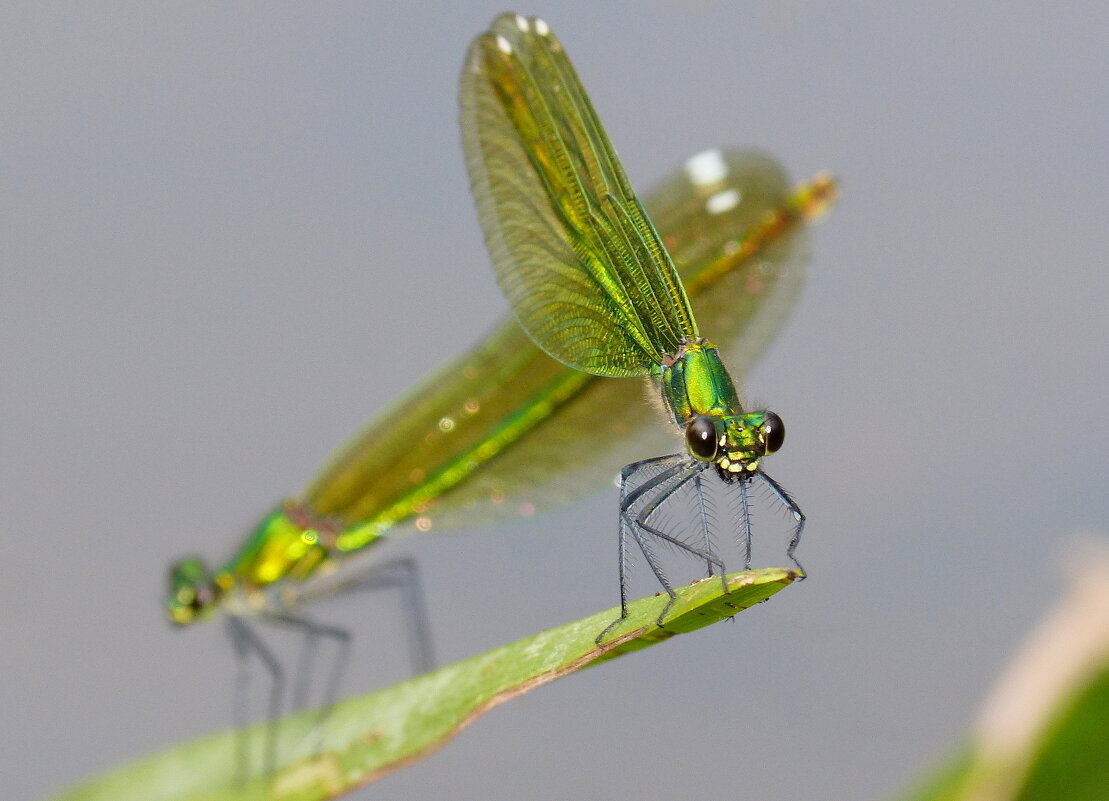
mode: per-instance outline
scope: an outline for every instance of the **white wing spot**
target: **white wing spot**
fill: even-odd
[[[697,154],[688,159],[685,165],[685,171],[690,181],[696,186],[702,186],[716,183],[722,180],[728,173],[728,168],[720,149],[710,149]]]
[[[541,36],[546,36],[550,33],[550,29],[547,23],[542,18],[537,18],[534,20],[535,32]]]
[[[729,211],[737,206],[740,200],[740,194],[737,189],[732,188],[717,193],[708,198],[705,203],[706,210],[711,214],[720,214]]]
[[[517,26],[521,32],[528,32],[529,28],[528,20],[521,15],[517,14],[515,17],[515,21]]]
[[[512,47],[508,40],[501,35],[497,35],[496,40],[497,47],[505,54],[512,54]]]

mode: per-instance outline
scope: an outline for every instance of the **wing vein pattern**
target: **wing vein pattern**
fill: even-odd
[[[499,282],[518,320],[538,346],[565,364],[593,374],[611,376],[647,375],[655,369],[664,353],[676,353],[682,338],[698,336],[688,300],[670,257],[632,189],[586,93],[557,39],[541,21],[505,14],[471,46],[461,80],[461,119],[466,160],[483,230]]]

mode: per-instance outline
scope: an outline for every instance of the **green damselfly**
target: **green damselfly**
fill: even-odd
[[[615,152],[564,49],[543,20],[505,13],[471,46],[461,81],[462,132],[471,184],[497,280],[523,328],[540,348],[567,366],[591,375],[617,377],[650,376],[657,384],[667,414],[685,435],[685,452],[628,463],[620,475],[619,563],[622,616],[598,635],[598,641],[627,614],[626,539],[630,534],[670,598],[658,619],[660,626],[676,595],[652,547],[663,542],[696,556],[723,579],[725,565],[715,551],[704,481],[712,476],[735,488],[742,503],[736,518],[750,568],[751,532],[748,487],[759,480],[795,520],[786,554],[794,561],[805,518],[798,505],[775,480],[762,471],[762,458],[782,447],[784,424],[774,411],[746,411],[714,345],[702,337],[679,273],[666,247],[666,233],[657,231],[632,189]],[[696,544],[656,522],[656,515],[691,488],[697,507]],[[624,408],[605,407],[597,413],[622,420]],[[711,202],[722,208],[735,199],[725,194]]]
[[[268,659],[259,643],[241,621],[248,617],[307,626],[312,634],[333,635],[338,630],[306,622],[295,613],[310,599],[366,584],[356,556],[395,532],[448,527],[496,517],[529,514],[598,486],[634,454],[662,444],[636,388],[625,382],[607,382],[566,366],[534,346],[514,319],[507,318],[479,345],[444,365],[342,448],[301,496],[284,502],[267,515],[227,560],[212,568],[195,556],[175,563],[170,572],[166,611],[171,622],[183,626],[225,613],[241,650],[254,649]],[[835,197],[835,183],[824,175],[792,192],[782,168],[756,151],[711,151],[700,153],[668,177],[645,201],[689,293],[701,302],[701,313],[725,339],[741,342],[735,367],[743,371],[757,359],[784,319],[800,287],[808,250],[802,222],[820,216]],[[463,97],[474,91],[473,59],[490,41],[488,33],[476,41],[463,82]],[[473,122],[464,111],[463,125],[471,162],[475,158]],[[516,25],[516,17],[503,17],[494,26]]]

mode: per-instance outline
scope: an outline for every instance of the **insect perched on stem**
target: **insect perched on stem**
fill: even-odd
[[[670,598],[658,619],[660,626],[676,595],[653,550],[652,543],[668,543],[704,561],[710,574],[724,575],[724,564],[711,546],[710,518],[705,509],[703,479],[712,475],[736,487],[743,501],[743,538],[750,539],[747,487],[761,481],[796,521],[786,554],[793,560],[806,518],[782,487],[762,470],[762,459],[782,447],[785,431],[781,418],[771,410],[746,411],[714,345],[702,336],[672,258],[635,194],[590,101],[562,47],[544,20],[504,13],[472,44],[461,78],[461,112],[463,140],[473,193],[498,282],[523,328],[544,351],[572,368],[603,377],[652,376],[673,423],[685,432],[685,452],[633,462],[622,469],[619,521],[619,555],[622,616],[598,635],[598,642],[627,614],[626,539],[630,533]],[[654,524],[654,516],[689,484],[701,502],[702,541],[695,544]]]

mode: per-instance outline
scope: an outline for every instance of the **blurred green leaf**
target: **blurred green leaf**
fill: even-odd
[[[954,756],[949,758],[945,764],[918,784],[908,793],[900,797],[902,801],[954,801],[967,781],[973,762],[973,754],[969,748],[963,748]]]
[[[1021,791],[1017,796],[1018,801],[1106,801],[1109,797],[1109,668],[1099,674],[1084,691],[1077,694],[1050,728]]]
[[[995,785],[987,778],[996,768],[982,761],[969,747],[963,749],[924,783],[902,797],[902,801],[1010,801],[1092,801],[1109,801],[1109,669],[1105,669],[1086,687],[1079,690],[1058,714],[1056,719],[1046,732],[1027,770],[1026,778],[1014,795],[999,794]]]
[[[1109,801],[1109,550],[1096,540],[1074,550],[1069,589],[1026,638],[992,690],[967,744],[925,783],[903,797],[903,801]]]

